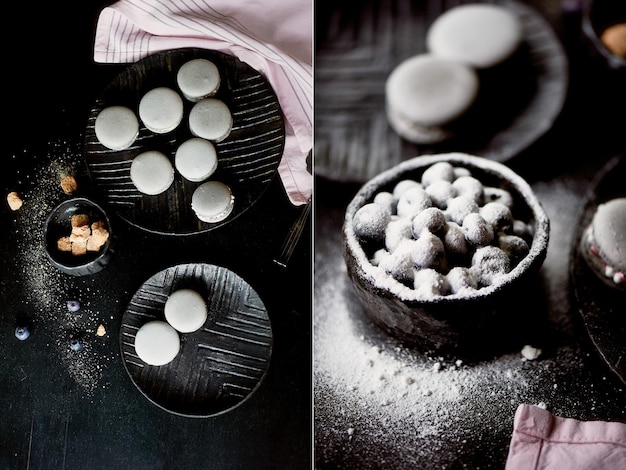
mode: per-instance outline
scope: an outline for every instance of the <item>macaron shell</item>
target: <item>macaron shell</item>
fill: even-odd
[[[491,67],[507,59],[518,47],[522,38],[522,28],[520,20],[513,12],[502,6],[486,4],[466,4],[449,9],[434,20],[427,33],[426,42],[428,51],[440,57],[463,62],[478,68],[486,68]]]
[[[157,195],[167,190],[171,185],[174,180],[174,169],[169,159],[163,153],[156,151],[147,151],[136,156],[131,163],[130,172],[131,179],[136,188],[142,193],[150,195]]]
[[[475,71],[463,64],[443,59],[427,54],[421,54],[410,58],[404,61],[393,70],[387,80],[385,87],[387,106],[390,113],[396,113],[405,119],[422,126],[437,126],[446,124],[459,117],[472,105],[476,98],[479,86],[479,80]]]
[[[594,239],[597,247],[607,264],[622,271],[626,271],[626,198],[617,198],[599,205],[592,221],[593,233]]]

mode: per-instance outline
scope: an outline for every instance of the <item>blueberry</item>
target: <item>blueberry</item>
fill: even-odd
[[[77,312],[79,309],[80,311],[80,302],[77,300],[68,300],[67,303],[67,307],[70,312]]]
[[[80,351],[82,350],[84,346],[82,340],[78,338],[71,338],[69,342],[69,348],[73,351]]]
[[[19,326],[15,328],[15,334],[16,338],[22,341],[27,339],[30,335],[30,331],[28,327],[24,326]]]

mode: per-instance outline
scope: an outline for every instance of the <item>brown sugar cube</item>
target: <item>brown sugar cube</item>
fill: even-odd
[[[620,57],[626,58],[626,22],[613,25],[604,30],[600,38],[605,47],[613,54]]]
[[[21,208],[23,203],[22,199],[21,198],[18,194],[17,192],[10,192],[7,196],[7,201],[9,206],[11,210],[15,211]]]
[[[70,240],[68,236],[58,239],[57,244],[57,248],[59,251],[66,252],[70,252],[72,248]]]
[[[73,243],[78,241],[82,241],[86,243],[86,241],[91,235],[91,230],[89,225],[83,225],[79,226],[73,227],[70,235],[70,241]]]
[[[90,240],[92,240],[94,244],[100,247],[104,245],[107,241],[109,237],[109,233],[104,222],[102,221],[96,221],[91,226],[91,236]]]
[[[60,183],[61,187],[65,194],[70,195],[74,193],[77,189],[78,185],[75,179],[72,175],[66,175],[68,176],[63,177]]]
[[[77,227],[84,226],[88,226],[89,224],[89,216],[86,214],[73,214],[71,218],[71,224],[72,228]]]
[[[104,244],[99,242],[95,237],[88,237],[86,241],[86,248],[88,252],[98,252],[102,246]]]
[[[72,255],[78,256],[87,254],[87,239],[81,239],[79,240],[73,241],[71,244],[71,249]]]

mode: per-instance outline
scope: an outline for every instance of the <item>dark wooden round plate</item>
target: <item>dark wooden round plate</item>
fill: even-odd
[[[240,405],[258,388],[269,367],[273,341],[272,329],[266,308],[256,292],[246,281],[228,269],[208,264],[182,264],[165,269],[148,279],[133,296],[122,318],[120,344],[123,363],[134,384],[154,404],[175,414],[193,417],[208,417],[225,413]],[[180,333],[181,350],[173,361],[163,366],[152,366],[145,363],[136,355],[134,344],[137,329],[152,319],[165,321],[163,307],[169,295],[180,288],[194,289],[205,298],[208,308],[208,317],[203,327],[192,333]]]
[[[615,197],[626,197],[626,188],[624,184],[626,177],[626,156],[618,155],[609,161],[592,182],[578,225],[572,248],[570,262],[570,276],[577,309],[590,339],[602,358],[621,380],[626,384],[626,292],[611,288],[600,280],[589,268],[579,250],[580,241],[584,231],[591,221],[598,205]]]
[[[149,56],[129,66],[110,82],[97,100],[90,112],[84,137],[84,153],[91,180],[106,202],[124,219],[133,225],[154,233],[185,235],[212,230],[231,221],[249,209],[265,190],[276,173],[283,152],[285,135],[283,115],[277,98],[270,84],[259,72],[235,57],[216,51],[193,48],[186,48],[160,52]],[[150,196],[140,193],[134,186],[130,178],[130,165],[134,157],[143,151],[158,150],[172,158],[178,146],[192,136],[188,126],[187,118],[193,103],[184,99],[184,119],[175,130],[165,134],[157,134],[150,131],[140,122],[139,136],[130,148],[118,151],[108,149],[99,142],[95,134],[94,125],[98,113],[105,107],[113,105],[126,105],[137,113],[139,100],[148,91],[155,87],[166,86],[180,92],[176,83],[176,74],[181,65],[194,58],[205,58],[214,62],[220,71],[221,85],[215,97],[225,102],[233,114],[233,127],[229,137],[215,145],[218,156],[218,168],[210,179],[221,181],[230,187],[235,198],[235,206],[230,216],[221,222],[207,223],[200,221],[191,208],[191,195],[199,183],[188,182],[176,172],[175,180],[167,191],[157,196]]]

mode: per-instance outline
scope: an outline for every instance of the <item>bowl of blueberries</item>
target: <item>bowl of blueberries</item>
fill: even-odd
[[[521,298],[532,296],[530,289],[536,288],[539,270],[546,256],[549,238],[549,218],[527,182],[505,165],[485,158],[461,153],[446,153],[412,158],[378,175],[363,185],[347,206],[343,227],[344,255],[349,277],[362,311],[377,325],[406,344],[439,351],[458,351],[500,341],[517,328],[515,315],[524,315],[517,306]]]

